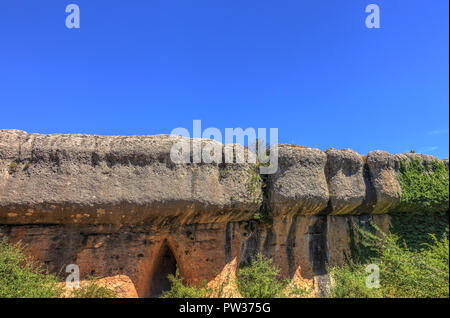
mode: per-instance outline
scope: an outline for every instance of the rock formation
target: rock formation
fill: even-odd
[[[69,264],[78,264],[82,277],[126,275],[132,280],[140,297],[155,297],[168,287],[167,275],[178,267],[182,278],[189,284],[199,284],[204,281],[214,284],[235,273],[240,264],[259,252],[272,258],[281,271],[281,275],[315,288],[319,294],[325,293],[327,282],[327,265],[340,265],[350,253],[350,233],[352,224],[374,222],[384,231],[389,231],[389,212],[401,207],[402,190],[398,177],[401,162],[412,158],[425,162],[441,162],[434,157],[416,154],[393,155],[382,151],[374,151],[363,157],[351,150],[321,150],[289,145],[279,145],[279,165],[277,173],[261,177],[255,163],[204,163],[174,164],[169,155],[174,142],[184,139],[167,135],[116,137],[84,135],[42,135],[13,130],[0,130],[0,230],[13,241],[21,240],[28,245],[28,252],[44,263],[52,272],[59,272]],[[438,209],[448,212],[448,198]],[[216,143],[202,139],[203,144]],[[448,160],[444,161],[448,171]]]

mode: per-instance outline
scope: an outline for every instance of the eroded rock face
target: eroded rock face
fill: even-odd
[[[368,196],[370,185],[364,170],[364,162],[362,157],[354,151],[350,149],[339,150],[333,149],[326,150],[327,162],[325,170],[329,188],[330,197],[329,214],[337,215],[344,214],[352,214],[356,209],[362,205]]]
[[[170,150],[173,144],[187,138],[172,138],[167,135],[150,136],[110,137],[83,135],[46,135],[28,134],[18,131],[0,131],[0,162],[1,166],[0,193],[0,223],[45,224],[72,224],[76,223],[93,224],[141,224],[170,222],[185,223],[200,223],[249,219],[260,208],[261,187],[249,190],[252,176],[252,164],[174,164],[170,157]],[[203,141],[207,144],[216,142]]]
[[[324,210],[327,206],[329,199],[329,193],[325,173],[325,167],[327,160],[327,155],[318,149],[306,148],[302,148],[289,145],[279,145],[279,164],[278,171],[274,174],[269,176],[270,183],[269,200],[272,216],[314,215]]]
[[[400,167],[400,161],[398,156],[389,154],[389,153],[382,151],[371,151],[367,157],[367,164],[369,168],[371,180],[376,194],[376,202],[372,213],[377,214],[387,213],[390,210],[395,208],[400,202],[401,188],[396,176]]]
[[[137,298],[139,297],[132,281],[128,276],[124,275],[117,275],[110,277],[106,277],[99,279],[95,282],[98,287],[104,287],[109,289],[115,292],[115,297],[120,298]],[[73,290],[66,287],[66,285],[63,281],[62,283],[60,283],[64,293],[64,297],[73,297],[72,292]],[[90,280],[85,280],[80,282],[80,287],[85,288],[94,282]]]
[[[340,265],[350,253],[350,231],[353,225],[373,221],[384,231],[389,231],[389,212],[400,204],[401,191],[398,176],[401,160],[416,158],[430,163],[437,158],[415,154],[392,155],[382,151],[372,151],[366,158],[349,149],[324,151],[291,145],[279,145],[279,165],[276,174],[260,177],[255,163],[197,163],[175,164],[169,153],[175,141],[191,145],[193,140],[166,135],[119,137],[79,135],[41,135],[9,130],[0,130],[0,231],[13,242],[22,241],[28,245],[28,252],[42,262],[53,272],[58,272],[68,264],[78,264],[83,279],[90,276],[109,277],[125,275],[131,279],[140,297],[157,297],[168,288],[167,274],[174,274],[177,266],[184,281],[191,284],[200,284],[206,280],[209,286],[217,286],[226,282],[233,282],[238,266],[260,252],[273,259],[281,274],[304,286],[313,287],[317,294],[326,295],[329,283],[326,266]],[[203,146],[210,146],[209,151],[218,151],[218,157],[225,157],[225,147],[213,141],[201,140]],[[239,295],[232,283],[221,290],[231,296]],[[254,218],[262,213],[270,222]],[[191,150],[187,157],[195,157]]]

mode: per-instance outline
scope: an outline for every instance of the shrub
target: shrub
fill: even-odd
[[[48,274],[39,264],[30,258],[27,258],[24,253],[24,246],[19,243],[12,245],[9,244],[7,238],[0,236],[0,298],[53,298],[62,296],[62,288],[58,287],[58,281],[56,276]]]
[[[351,260],[342,267],[335,267],[330,270],[333,283],[331,290],[333,297],[360,297],[367,298],[371,297],[420,298],[426,298],[449,297],[449,252],[448,231],[439,241],[434,235],[431,235],[432,244],[426,244],[423,249],[414,251],[409,249],[393,234],[378,237],[370,233],[361,231],[361,238],[376,251],[377,255],[364,263],[355,262]],[[366,264],[378,264],[380,271],[380,289],[374,288],[370,289],[365,286],[365,282],[368,275],[365,271]]]
[[[390,213],[390,221],[391,223],[390,232],[399,237],[407,246],[411,250],[419,250],[427,247],[426,243],[431,244],[434,242],[431,234],[441,237],[445,234],[446,229],[449,225],[449,219],[448,212],[432,212],[434,213],[417,211],[413,211],[405,213],[401,212]]]
[[[171,290],[164,292],[161,298],[207,298],[211,294],[211,290],[207,289],[204,283],[203,287],[188,286],[183,283],[181,278],[179,274],[178,268],[175,275],[169,274],[168,277],[171,283]]]
[[[272,265],[272,260],[264,257],[262,254],[257,254],[256,257],[252,258],[248,264],[239,269],[237,277],[237,283],[240,293],[247,298],[266,298],[283,297],[283,289],[286,287],[285,283],[278,281],[277,277],[279,273],[278,269]]]
[[[373,288],[370,289],[366,287],[366,278],[368,274],[365,271],[365,266],[361,264],[353,264],[347,263],[340,267],[335,267],[331,269],[332,284],[331,291],[331,296],[337,298],[378,298],[383,296],[379,289]]]
[[[7,237],[2,237],[0,232],[0,298],[55,298],[66,297],[63,286],[56,275],[50,274],[43,268],[41,264],[31,258],[26,256],[24,252],[25,247],[22,243],[9,244]],[[116,297],[116,292],[104,287],[99,287],[95,279],[78,289],[70,291],[68,298],[111,298]]]

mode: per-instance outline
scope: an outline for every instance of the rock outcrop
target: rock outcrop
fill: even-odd
[[[140,297],[155,297],[168,287],[167,274],[174,273],[177,266],[185,282],[199,284],[205,280],[214,285],[235,273],[239,265],[259,252],[273,258],[283,277],[289,277],[300,283],[314,287],[319,294],[326,294],[327,265],[341,264],[351,252],[349,234],[351,224],[372,221],[385,231],[389,230],[389,212],[401,204],[402,189],[398,177],[401,161],[413,158],[426,162],[440,161],[434,157],[415,154],[392,155],[382,151],[371,151],[366,158],[351,150],[322,150],[289,145],[279,145],[278,170],[273,175],[259,176],[257,163],[174,163],[169,153],[175,142],[193,143],[191,139],[166,135],[118,137],[82,135],[42,135],[13,130],[0,130],[0,230],[13,241],[21,240],[28,245],[28,251],[55,272],[69,264],[78,264],[82,277],[126,275],[132,280]],[[201,140],[202,145],[221,150],[217,158],[226,157],[225,146],[210,140]],[[255,216],[263,214],[269,223]]]

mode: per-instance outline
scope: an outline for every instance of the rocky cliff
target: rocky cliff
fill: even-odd
[[[327,285],[327,266],[341,264],[351,253],[351,232],[353,223],[362,226],[374,222],[384,231],[390,231],[390,212],[403,213],[426,207],[428,213],[448,213],[448,160],[441,161],[431,156],[416,154],[392,154],[375,150],[364,157],[350,149],[325,151],[292,145],[278,145],[278,171],[271,175],[259,175],[256,163],[204,163],[174,164],[169,153],[173,143],[184,138],[172,138],[168,135],[115,137],[84,135],[42,135],[13,130],[0,130],[0,230],[13,241],[21,240],[28,245],[28,251],[57,273],[68,264],[78,264],[83,277],[125,275],[130,276],[140,297],[159,295],[168,286],[166,276],[178,267],[184,280],[189,283],[198,284],[205,280],[214,285],[234,275],[238,266],[259,252],[273,258],[282,275],[315,288],[320,293],[324,293]],[[424,173],[435,178],[434,173],[445,169],[447,192],[444,196],[435,193],[417,203],[406,195],[405,185],[414,186],[414,179],[407,182],[402,173],[409,162],[419,163]],[[217,142],[202,139],[203,145]],[[425,184],[425,192],[431,187]]]

